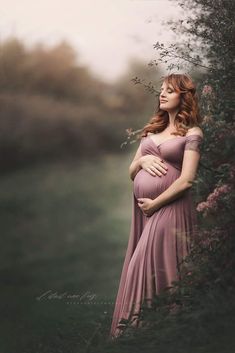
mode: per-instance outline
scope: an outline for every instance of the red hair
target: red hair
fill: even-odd
[[[196,87],[191,78],[191,77],[185,74],[171,74],[164,77],[163,81],[168,85],[171,84],[176,92],[180,93],[180,99],[179,110],[175,117],[176,132],[170,134],[184,136],[190,127],[197,126],[202,122],[202,118],[199,112],[198,97],[196,91]],[[143,128],[141,137],[147,136],[147,133],[150,132],[154,133],[163,131],[167,126],[169,121],[169,117],[168,112],[161,109],[159,99],[158,100],[158,105],[156,113]]]

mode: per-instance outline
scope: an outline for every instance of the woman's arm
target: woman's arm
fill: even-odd
[[[167,189],[156,198],[153,201],[154,209],[158,210],[158,209],[183,195],[185,191],[186,190],[191,187],[191,183],[190,185],[186,180],[180,177],[174,181]]]
[[[173,182],[168,189],[167,189],[155,199],[153,201],[154,208],[158,209],[172,201],[180,197],[187,189],[191,187],[196,176],[198,166],[200,158],[200,151],[198,148],[199,142],[200,144],[200,139],[196,139],[196,144],[192,145],[190,149],[185,149],[184,154],[181,174],[180,177]],[[199,136],[203,137],[202,132],[199,131],[200,135]],[[194,133],[194,129],[192,133]],[[189,142],[190,145],[190,139]]]

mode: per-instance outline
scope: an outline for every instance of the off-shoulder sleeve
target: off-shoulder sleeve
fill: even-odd
[[[142,144],[145,140],[147,136],[144,136],[140,138],[140,144]]]
[[[202,136],[201,136],[197,134],[194,134],[186,136],[185,149],[186,150],[192,150],[196,151],[200,153],[201,151],[201,145],[203,140]]]

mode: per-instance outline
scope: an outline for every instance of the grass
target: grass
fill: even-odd
[[[19,353],[85,352],[90,338],[103,318],[110,317],[112,312],[125,250],[129,236],[132,184],[128,174],[129,154],[121,156],[107,155],[95,161],[60,162],[25,168],[1,177],[0,191],[1,243],[2,253],[0,270],[2,287],[1,292],[1,351]],[[53,297],[37,298],[49,290]],[[75,295],[75,300],[64,297]]]

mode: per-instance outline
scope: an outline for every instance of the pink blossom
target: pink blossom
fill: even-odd
[[[222,186],[218,187],[215,188],[213,192],[209,194],[206,201],[202,202],[197,205],[196,210],[199,212],[204,212],[204,217],[209,211],[213,211],[217,210],[218,206],[218,204],[217,202],[219,198],[221,198],[222,195],[227,193],[231,190],[231,186],[230,186],[227,184],[223,184]]]
[[[212,86],[210,85],[206,85],[203,87],[202,94],[205,95],[210,95],[213,91]]]
[[[200,212],[201,212],[208,208],[208,206],[207,202],[202,202],[198,204],[196,210]]]

